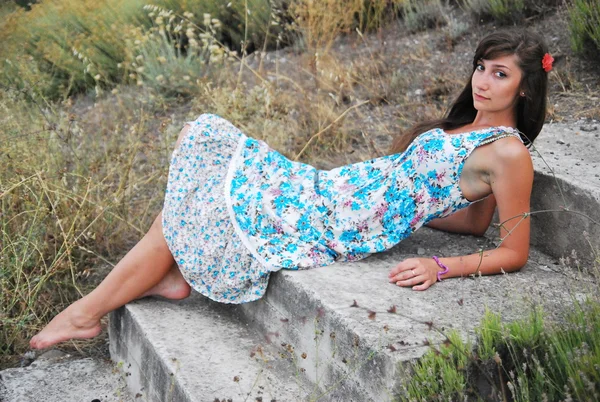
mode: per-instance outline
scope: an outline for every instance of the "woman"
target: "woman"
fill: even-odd
[[[123,258],[97,288],[56,316],[30,343],[32,348],[44,348],[68,339],[94,337],[100,332],[100,317],[132,300],[153,294],[177,300],[188,296],[192,287],[209,298],[226,303],[240,303],[258,299],[264,294],[270,272],[282,269],[300,269],[328,265],[336,261],[352,261],[392,247],[424,224],[447,231],[483,235],[497,205],[501,223],[501,246],[483,253],[449,258],[411,258],[400,262],[389,274],[390,283],[423,291],[441,279],[478,273],[489,274],[518,270],[527,263],[529,248],[529,206],[533,175],[532,163],[527,147],[537,136],[544,122],[547,76],[553,62],[541,38],[525,31],[492,33],[482,40],[476,51],[470,79],[445,119],[420,124],[396,144],[391,155],[327,171],[290,161],[261,142],[248,138],[224,119],[206,114],[183,128],[173,155],[163,211],[140,242]]]

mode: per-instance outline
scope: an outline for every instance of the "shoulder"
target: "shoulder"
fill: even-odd
[[[504,137],[497,140],[492,143],[492,147],[495,153],[501,162],[529,161],[531,164],[531,157],[529,149],[523,144],[522,140],[514,134],[518,135],[518,131],[512,128],[508,128],[499,132],[496,135]]]
[[[532,183],[534,173],[533,164],[530,153],[526,146],[517,137],[507,137],[496,141],[492,144],[490,156],[488,161],[489,171],[494,179],[511,182],[515,185],[517,182]]]

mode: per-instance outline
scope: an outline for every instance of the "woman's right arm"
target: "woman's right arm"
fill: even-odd
[[[447,217],[435,219],[425,225],[432,228],[449,232],[468,234],[483,236],[488,228],[492,220],[496,205],[495,196],[492,194],[487,197]]]

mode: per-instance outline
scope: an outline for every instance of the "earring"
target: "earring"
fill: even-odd
[[[526,96],[525,95],[525,94],[522,90],[520,93],[521,98],[522,97]]]

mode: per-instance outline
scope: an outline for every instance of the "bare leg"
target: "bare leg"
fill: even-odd
[[[149,231],[136,245],[115,267],[103,281],[89,294],[72,304],[59,314],[38,334],[31,339],[30,346],[38,349],[45,348],[69,339],[80,338],[90,338],[96,336],[100,333],[100,318],[108,313],[141,296],[157,286],[171,271],[174,261],[162,233],[161,214],[159,214]]]
[[[140,298],[150,296],[158,295],[169,299],[176,300],[183,299],[189,296],[191,289],[189,285],[185,280],[176,264],[174,264],[162,280],[155,286],[140,296]]]
[[[139,296],[139,298],[156,295],[176,300],[185,298],[189,296],[191,290],[189,285],[183,277],[176,264],[175,263],[159,283]],[[176,142],[175,148],[178,148],[183,138],[191,127],[186,123],[181,131]]]

